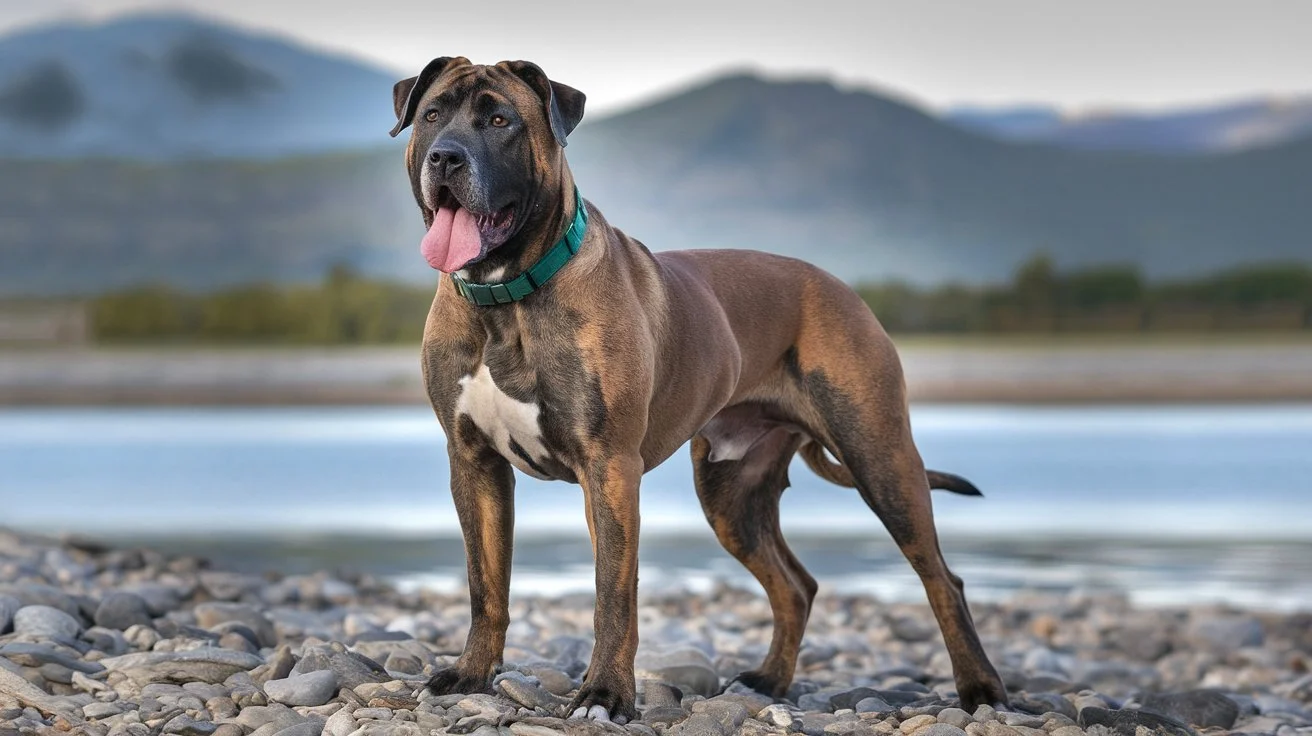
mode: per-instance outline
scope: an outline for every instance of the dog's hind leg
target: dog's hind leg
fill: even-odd
[[[860,401],[845,386],[854,372],[838,367],[805,372],[805,384],[840,461],[850,472],[862,498],[881,520],[923,584],[952,661],[958,693],[964,707],[971,712],[980,704],[1006,704],[1006,691],[982,647],[968,607],[961,579],[950,571],[942,555],[933,518],[929,480],[912,436],[906,403],[902,398],[900,369],[895,361],[883,363],[885,373],[878,377],[882,391],[865,390],[865,395],[880,397],[874,401]]]
[[[761,667],[741,674],[735,679],[761,693],[775,697],[784,696],[792,680],[802,637],[818,585],[784,543],[779,524],[779,499],[788,485],[788,464],[804,438],[789,427],[773,426],[752,434],[752,444],[726,457],[701,433],[691,441],[696,488],[703,510],[721,544],[755,576],[765,590],[772,608],[774,627],[770,649]]]

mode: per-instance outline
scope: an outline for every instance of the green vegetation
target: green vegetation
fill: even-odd
[[[364,279],[339,266],[333,270],[324,283],[316,286],[289,286],[255,285],[199,295],[162,287],[145,287],[110,294],[91,300],[93,338],[99,343],[147,343],[174,342],[254,344],[312,344],[316,345],[418,343],[433,295],[433,288]]]
[[[1105,267],[1062,273],[1055,270],[1048,258],[1039,255],[1022,266],[1009,284],[993,287],[945,286],[923,290],[902,283],[864,284],[856,288],[890,331],[899,334],[1011,333],[1016,334],[1090,333],[1231,332],[1312,330],[1312,268],[1300,265],[1266,265],[1230,270],[1196,280],[1151,284],[1132,267]],[[254,285],[200,295],[162,287],[142,287],[91,299],[91,332],[96,343],[197,343],[329,345],[411,343],[420,340],[433,289],[364,278],[338,266],[322,284],[311,286]]]
[[[1047,256],[1039,255],[1020,266],[1010,284],[993,287],[972,287],[949,285],[921,290],[901,282],[859,285],[857,289],[888,330],[895,333],[1074,333],[1199,332],[1312,329],[1312,268],[1301,264],[1280,264],[1240,267],[1194,280],[1148,283],[1133,266],[1111,266],[1059,273]]]

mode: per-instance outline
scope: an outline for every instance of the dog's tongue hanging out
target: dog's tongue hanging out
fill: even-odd
[[[479,229],[473,215],[465,208],[440,207],[435,213],[431,227],[422,240],[421,253],[433,268],[446,273],[455,272],[479,255],[482,247]]]

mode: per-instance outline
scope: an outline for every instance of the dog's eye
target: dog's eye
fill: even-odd
[[[501,115],[493,115],[489,121],[492,126],[500,128],[507,126],[509,122],[507,118]]]
[[[430,110],[425,113],[425,119],[429,122],[436,122],[439,113],[435,110]]]

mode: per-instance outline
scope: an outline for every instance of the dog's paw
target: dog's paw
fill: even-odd
[[[736,684],[746,687],[758,693],[777,699],[782,697],[786,694],[789,683],[759,670],[748,670],[741,673],[729,680],[718,694],[723,694]]]
[[[430,679],[424,687],[435,695],[492,693],[491,677],[469,676],[456,667],[449,667],[438,670]]]
[[[636,696],[632,687],[625,689],[600,683],[585,682],[567,709],[568,718],[610,722],[621,726],[637,719]]]
[[[999,679],[986,678],[974,682],[964,683],[958,683],[958,695],[964,708],[968,713],[972,712],[981,705],[988,705],[999,708],[1006,708],[1009,704],[1008,696],[1005,688]]]

